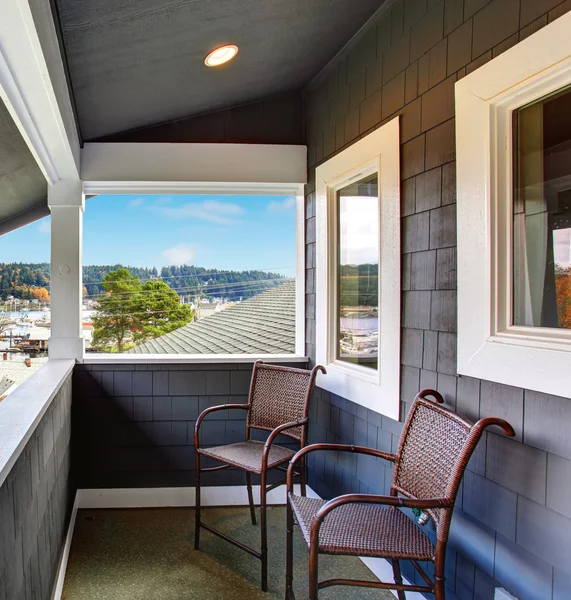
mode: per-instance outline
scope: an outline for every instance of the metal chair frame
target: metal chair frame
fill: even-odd
[[[211,407],[201,413],[196,422],[194,436],[196,480],[196,496],[194,548],[198,551],[200,542],[200,529],[202,528],[223,539],[261,561],[261,587],[264,592],[268,590],[268,569],[267,524],[267,494],[273,489],[286,483],[286,478],[267,486],[268,461],[271,448],[277,436],[283,434],[299,441],[301,450],[306,446],[309,403],[317,372],[326,372],[322,366],[317,365],[310,371],[281,366],[267,365],[258,359],[254,365],[247,404],[228,404]],[[251,478],[252,474],[260,474],[260,510],[261,549],[258,551],[225,534],[205,523],[201,519],[201,473],[221,470],[235,465],[227,464],[201,469],[201,458],[203,451],[200,446],[200,427],[205,417],[213,412],[227,409],[247,410],[248,414],[246,421],[245,440],[250,440],[253,428],[270,432],[263,448],[260,473],[243,468],[246,473],[247,488],[251,522],[256,526],[256,520]],[[280,372],[309,374],[303,409],[303,418],[281,424],[274,428],[252,425],[250,419],[256,378],[261,369],[269,369]],[[305,459],[302,458],[297,471],[292,471],[290,478],[299,477],[301,491],[306,494],[306,478]],[[290,458],[286,459],[271,468],[287,472],[287,468],[283,466]]]
[[[313,444],[302,449],[291,459],[287,476],[288,499],[287,504],[286,547],[286,579],[285,600],[295,600],[293,589],[293,536],[294,516],[292,507],[294,470],[297,463],[304,460],[309,453],[319,451],[349,452],[373,456],[396,463],[389,495],[348,494],[337,497],[325,503],[316,513],[311,524],[309,550],[309,600],[318,600],[318,590],[335,585],[341,585],[396,590],[399,600],[405,600],[405,591],[415,591],[434,594],[437,600],[445,600],[445,555],[451,516],[461,479],[467,464],[486,427],[494,425],[501,427],[506,435],[515,436],[512,426],[503,419],[492,417],[484,418],[473,424],[445,408],[437,405],[444,403],[442,396],[434,390],[427,389],[420,392],[416,397],[402,432],[397,453],[393,454],[365,447],[336,444]],[[326,517],[338,508],[353,503],[404,507],[426,511],[437,524],[437,540],[433,559],[434,567],[434,580],[423,570],[418,561],[410,560],[426,585],[408,585],[403,583],[399,559],[389,556],[379,556],[391,560],[395,583],[377,582],[342,578],[318,581],[318,564],[320,529]],[[419,498],[397,483],[399,462],[410,431],[414,410],[420,404],[438,406],[439,413],[449,413],[457,423],[461,423],[468,431],[459,457],[448,481],[446,497]],[[437,402],[429,401],[426,396],[432,396]]]

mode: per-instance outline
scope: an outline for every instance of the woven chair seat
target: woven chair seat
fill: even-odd
[[[429,539],[413,521],[397,508],[368,504],[349,504],[338,507],[326,516],[320,530],[319,539],[319,552],[329,554],[349,555],[416,560],[434,560],[435,548]],[[290,502],[306,543],[310,546],[310,533],[312,521],[318,511],[327,501],[290,494]]]
[[[261,472],[262,455],[264,446],[263,442],[249,440],[242,442],[208,448],[202,448],[198,451],[203,455],[214,459],[259,475]],[[292,450],[278,445],[272,445],[269,453],[268,464],[268,470],[289,461],[296,452]]]

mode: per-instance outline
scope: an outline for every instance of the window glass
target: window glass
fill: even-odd
[[[192,195],[153,196],[102,195],[88,199],[84,218],[83,320],[92,332],[85,351],[100,353],[162,354],[294,354],[296,338],[296,198],[283,196],[239,195]]]
[[[378,277],[379,253],[379,219],[378,178],[376,174],[339,190],[337,194],[338,226],[338,330],[337,356],[339,360],[361,365],[374,369],[378,369],[379,326]]]
[[[514,111],[514,220],[513,224],[514,296],[514,325],[571,329],[571,89],[568,88]]]

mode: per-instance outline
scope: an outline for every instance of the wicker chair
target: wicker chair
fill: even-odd
[[[317,600],[319,589],[334,585],[344,585],[397,590],[399,600],[405,600],[405,590],[433,593],[437,600],[445,600],[444,572],[446,547],[453,508],[460,482],[467,464],[484,430],[491,425],[499,425],[508,436],[515,435],[513,428],[504,419],[489,417],[472,424],[442,406],[442,396],[434,390],[423,390],[416,397],[403,428],[397,453],[392,454],[369,448],[334,444],[313,444],[299,451],[290,462],[288,473],[286,600],[293,600],[292,579],[292,540],[294,517],[309,548],[309,600]],[[348,494],[327,501],[294,495],[292,481],[295,465],[310,453],[318,450],[355,452],[385,459],[394,463],[394,472],[389,495]],[[392,562],[395,583],[340,579],[318,581],[318,553],[386,558]],[[399,560],[410,560],[426,585],[403,585]],[[419,524],[433,519],[436,529],[436,546],[429,538],[399,507],[409,507],[419,514]],[[434,562],[434,580],[419,566],[419,561]]]
[[[285,483],[285,479],[267,486],[267,474],[270,469],[288,470],[283,465],[291,459],[295,451],[272,443],[280,433],[299,442],[302,449],[306,445],[309,402],[318,370],[325,373],[324,367],[316,366],[311,371],[265,364],[261,361],[255,361],[247,404],[229,404],[212,407],[203,411],[197,419],[194,436],[196,476],[195,549],[199,550],[200,528],[204,529],[222,538],[262,561],[262,589],[267,592],[267,553],[266,498],[269,491]],[[255,508],[253,499],[251,479],[252,474],[260,476],[261,552],[257,551],[227,536],[201,521],[200,472],[220,470],[231,466],[245,471],[252,524],[256,525]],[[236,409],[247,410],[245,441],[226,445],[206,448],[200,447],[200,426],[206,416],[216,410]],[[302,494],[305,495],[306,483],[304,459],[302,459],[296,472],[291,472],[290,477],[299,476]],[[252,429],[271,431],[265,443],[251,439]],[[208,468],[200,468],[202,455],[225,464]]]

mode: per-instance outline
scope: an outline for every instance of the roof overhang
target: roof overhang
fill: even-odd
[[[0,150],[7,152],[12,165],[6,175],[13,184],[4,190],[0,203],[4,203],[0,225],[0,234],[4,234],[48,215],[47,192],[42,191],[41,174],[49,186],[65,180],[79,180],[80,143],[56,29],[49,0],[3,0],[0,24],[0,98],[6,109],[2,115],[4,129],[17,129],[9,140],[0,138]]]

